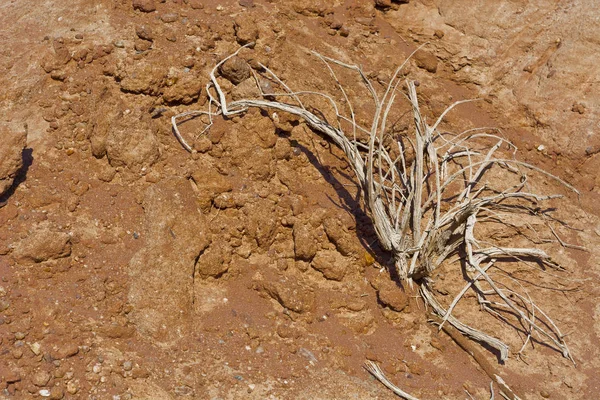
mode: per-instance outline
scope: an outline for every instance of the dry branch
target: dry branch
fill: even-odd
[[[498,310],[509,311],[528,334],[524,345],[534,338],[550,344],[568,358],[572,358],[563,336],[554,321],[537,306],[520,284],[510,286],[496,282],[493,272],[498,269],[496,262],[534,259],[542,265],[554,266],[550,256],[540,249],[504,247],[496,244],[483,248],[476,237],[477,227],[496,213],[517,213],[525,211],[537,215],[539,209],[532,206],[561,196],[539,194],[528,191],[530,175],[549,177],[578,194],[577,190],[559,178],[531,165],[497,153],[516,152],[516,147],[499,135],[479,129],[471,129],[454,136],[437,131],[445,115],[465,100],[450,105],[430,127],[420,108],[415,84],[402,76],[402,64],[395,72],[391,80],[380,95],[360,67],[313,53],[324,65],[327,73],[334,81],[343,101],[337,102],[332,94],[309,91],[295,91],[264,65],[261,79],[268,79],[283,88],[284,93],[262,93],[262,97],[230,101],[218,83],[216,73],[222,64],[239,53],[240,49],[217,64],[210,74],[210,81],[206,87],[209,98],[209,111],[183,113],[172,118],[174,133],[187,151],[193,151],[178,131],[178,118],[208,115],[208,130],[215,115],[227,117],[242,114],[250,108],[289,113],[299,118],[313,130],[326,136],[344,152],[354,173],[381,246],[391,254],[399,277],[410,284],[417,283],[424,300],[442,320],[442,325],[449,323],[463,335],[497,349],[502,360],[509,356],[509,345],[478,328],[471,327],[453,316],[456,306],[468,291],[473,291],[482,309],[498,317]],[[437,300],[432,289],[434,271],[444,265],[468,281],[447,308]],[[371,99],[374,108],[370,126],[361,126],[349,92],[335,70],[345,70],[357,74],[357,82],[364,91],[363,100]],[[413,135],[395,135],[390,118],[397,118],[394,109],[398,98],[406,98],[412,113]],[[309,102],[316,97],[325,100],[331,109],[312,112],[317,107]],[[499,175],[504,186],[491,182],[492,172]],[[450,261],[457,254],[463,254],[458,266]],[[336,118],[331,122],[324,117],[326,112]],[[359,135],[369,134],[367,141],[357,139]],[[260,90],[259,78],[255,72],[255,80]]]

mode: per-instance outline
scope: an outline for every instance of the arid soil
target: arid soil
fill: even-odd
[[[408,78],[418,80],[424,111],[433,119],[455,100],[482,99],[454,109],[445,119],[445,129],[496,128],[519,148],[519,158],[551,172],[578,189],[581,195],[570,194],[552,178],[534,184],[544,192],[568,194],[564,201],[551,202],[557,209],[552,227],[563,242],[586,247],[586,251],[560,246],[551,233],[540,233],[540,243],[566,270],[528,284],[529,293],[565,332],[576,365],[537,340],[517,358],[522,338],[492,317],[488,332],[510,337],[511,358],[501,366],[493,352],[482,349],[484,356],[523,399],[594,399],[600,390],[600,313],[598,280],[600,272],[600,116],[599,11],[584,1],[420,1],[144,0],[23,2],[7,0],[0,3],[0,111],[0,398],[139,399],[397,399],[362,367],[366,360],[375,360],[394,383],[421,399],[489,398],[489,378],[467,353],[429,321],[432,316],[414,291],[395,282],[388,255],[380,249],[342,151],[295,119],[278,118],[257,110],[226,120],[217,117],[208,132],[201,117],[180,125],[194,152],[188,153],[173,135],[170,118],[177,113],[207,108],[206,83],[215,64],[248,42],[257,42],[221,71],[219,82],[233,99],[257,94],[249,73],[263,63],[293,88],[336,94],[336,85],[310,51],[361,65],[379,91],[412,50],[427,42],[405,67]],[[518,222],[493,234],[508,242],[519,234]],[[440,297],[460,287],[438,275]],[[461,311],[467,320],[490,318],[475,309]]]

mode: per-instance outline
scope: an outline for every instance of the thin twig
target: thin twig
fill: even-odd
[[[389,381],[383,372],[375,362],[369,360],[364,365],[365,369],[383,384],[397,395],[407,400],[417,400],[419,399],[407,393]]]

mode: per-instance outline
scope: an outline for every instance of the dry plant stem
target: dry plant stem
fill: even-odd
[[[301,119],[312,129],[328,137],[344,152],[354,173],[381,247],[391,253],[399,277],[410,284],[417,280],[424,300],[442,320],[441,328],[446,328],[446,321],[464,335],[497,349],[502,360],[508,357],[508,346],[498,339],[459,321],[452,313],[460,300],[469,290],[475,291],[481,307],[497,317],[496,307],[508,310],[527,327],[529,341],[533,332],[550,342],[568,358],[572,359],[559,328],[530,298],[528,293],[521,294],[513,287],[500,287],[494,280],[492,272],[497,268],[496,259],[515,260],[530,258],[554,267],[550,257],[542,250],[533,248],[481,247],[474,235],[479,215],[484,220],[496,211],[507,213],[526,212],[537,214],[528,204],[546,201],[561,196],[544,196],[524,191],[527,181],[526,172],[530,171],[555,180],[576,193],[576,189],[557,177],[529,164],[494,156],[505,145],[515,153],[516,147],[497,135],[471,129],[454,136],[436,131],[446,114],[465,100],[454,103],[445,110],[432,126],[428,125],[420,109],[415,84],[410,81],[405,81],[406,93],[400,91],[402,64],[395,72],[380,96],[360,67],[313,53],[323,64],[341,94],[343,105],[335,101],[333,95],[310,91],[294,91],[272,71],[263,66],[264,74],[284,89],[284,93],[263,93],[258,75],[255,80],[264,98],[228,101],[216,78],[216,73],[222,64],[239,53],[240,49],[217,64],[210,74],[210,80],[206,88],[209,98],[209,111],[194,114],[208,116],[211,125],[213,116],[220,114],[227,117],[243,113],[249,108],[289,113]],[[469,280],[447,309],[438,302],[430,288],[432,273],[443,264],[447,264],[460,249],[467,255],[461,267],[454,269],[469,276]],[[391,136],[388,121],[399,92],[407,98],[412,109],[413,135],[395,138],[399,155],[393,156],[384,144]],[[334,68],[346,69],[358,74],[358,80],[365,93],[364,98],[373,100],[374,110],[370,127],[360,125],[349,95]],[[495,188],[485,181],[488,171],[499,167],[506,176],[519,179],[519,183],[503,188]],[[331,109],[311,112],[307,102],[312,95],[325,100]],[[193,150],[184,140],[177,127],[178,118],[195,115],[189,112],[172,117],[173,130],[178,139],[189,152]],[[335,121],[327,121],[324,112],[334,113]],[[359,132],[369,136],[362,144],[357,138]],[[488,296],[497,296],[502,301],[489,301]],[[494,140],[496,144],[488,145],[484,140]],[[508,295],[515,296],[518,301],[512,301]],[[484,290],[482,284],[489,286],[491,290]]]
[[[389,381],[383,372],[376,363],[371,361],[367,361],[364,366],[366,370],[370,373],[383,384],[397,395],[404,399],[409,400],[417,400],[419,399],[407,393]]]
[[[484,333],[469,326],[464,324],[450,314],[444,309],[433,295],[426,285],[422,285],[419,289],[420,293],[424,300],[434,311],[436,315],[445,317],[448,322],[464,335],[469,337],[474,340],[480,342],[485,343],[493,348],[497,349],[500,353],[500,359],[504,360],[508,358],[509,351],[509,347],[504,343],[498,339]]]
[[[404,391],[390,381],[375,362],[369,360],[365,363],[364,368],[378,380],[397,395],[402,398],[408,400],[417,400],[419,399]],[[499,375],[495,374],[490,383],[490,400],[495,400],[493,383],[497,383],[500,388],[501,392],[500,392],[503,397],[510,400],[520,400],[505,383]],[[469,392],[465,390],[469,397],[473,399]],[[494,369],[488,364],[490,367],[492,371]]]
[[[452,302],[446,311],[439,326],[439,330],[441,330],[444,324],[448,319],[451,315],[453,310],[461,299],[471,287],[475,282],[477,282],[482,275],[480,273],[476,276],[464,286],[462,290],[457,294]],[[495,262],[496,260],[492,259],[483,269],[483,271],[487,271]]]
[[[464,336],[451,326],[443,325],[439,326],[466,352],[471,356],[484,371],[493,382],[497,384],[502,394],[504,394],[509,400],[518,400],[520,397],[505,383],[496,370],[483,355],[473,344],[473,343],[465,339]]]

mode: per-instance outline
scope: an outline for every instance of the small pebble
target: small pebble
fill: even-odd
[[[43,389],[39,391],[39,394],[43,397],[50,397],[50,390],[47,389]]]
[[[131,361],[125,361],[123,364],[123,369],[126,371],[131,371],[133,366]]]
[[[151,27],[146,25],[141,25],[136,27],[135,32],[136,30],[136,34],[139,38],[144,40],[151,41],[154,39],[154,35]]]
[[[41,351],[41,345],[37,342],[30,344],[30,348],[32,352],[36,355],[39,355]]]
[[[179,16],[177,13],[166,13],[168,14],[164,14],[160,17],[162,21],[166,23],[170,23],[174,22],[178,20]]]
[[[188,57],[184,59],[183,66],[187,68],[191,68],[195,65],[195,61],[193,57]]]
[[[572,107],[572,112],[576,112],[580,114],[584,114],[586,112],[586,108],[584,104],[580,103],[575,103]]]
[[[121,40],[117,40],[113,42],[113,45],[118,48],[124,48],[125,46],[123,41]]]
[[[78,389],[78,387],[76,383],[72,381],[69,381],[66,386],[67,390],[68,393],[73,394],[77,393]]]
[[[47,385],[51,378],[51,374],[49,372],[45,371],[38,371],[31,377],[31,381],[35,386],[42,387]]]
[[[16,332],[15,334],[15,338],[18,340],[23,340],[25,337],[26,336],[25,333],[21,332]]]
[[[545,150],[545,146],[542,144],[538,146],[537,149],[538,151],[543,152]]]

